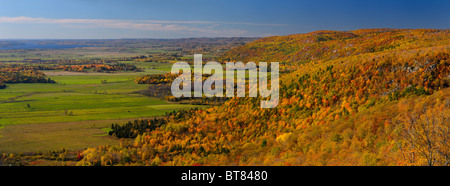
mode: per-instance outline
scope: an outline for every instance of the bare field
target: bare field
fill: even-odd
[[[0,153],[14,153],[41,152],[45,152],[53,150],[59,150],[63,148],[70,150],[83,150],[89,147],[93,147],[101,145],[114,145],[120,143],[117,138],[106,135],[108,133],[103,129],[110,128],[112,123],[123,123],[130,120],[139,119],[150,119],[147,117],[145,118],[121,119],[114,119],[90,121],[64,122],[56,123],[26,124],[4,126],[0,131]]]
[[[48,70],[44,70],[42,71],[45,75],[50,76],[85,76],[102,75],[113,75],[128,74],[126,73],[111,73],[93,72],[79,72],[63,71],[59,71],[51,70],[53,71]]]

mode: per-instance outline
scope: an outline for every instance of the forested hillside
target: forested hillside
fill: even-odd
[[[182,119],[171,120],[165,124],[137,136],[133,142],[123,141],[120,146],[105,146],[90,148],[83,152],[83,158],[77,165],[285,165],[448,165],[450,161],[450,148],[448,144],[450,137],[450,37],[449,30],[422,30],[367,29],[344,32],[338,31],[320,31],[304,34],[263,38],[242,46],[230,50],[221,57],[222,62],[229,61],[280,62],[282,68],[288,69],[291,73],[283,73],[280,79],[280,96],[279,105],[273,109],[260,109],[259,98],[233,98],[218,106],[203,110],[198,110]]]

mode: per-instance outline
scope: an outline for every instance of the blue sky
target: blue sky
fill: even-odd
[[[309,32],[317,30],[351,30],[363,28],[431,28],[450,29],[450,1],[446,0],[375,0],[371,1],[361,0],[234,0],[8,0],[0,0],[0,39],[104,39],[127,38],[165,38],[210,37],[257,36],[284,35]]]

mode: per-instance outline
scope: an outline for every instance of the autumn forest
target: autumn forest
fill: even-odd
[[[141,102],[152,100],[159,114],[152,115],[141,112],[140,117],[125,114],[140,113],[138,105],[130,105],[120,112],[124,117],[113,118],[105,113],[101,119],[90,119],[89,128],[104,131],[104,135],[95,137],[108,141],[80,148],[63,147],[49,151],[28,153],[1,151],[0,164],[14,164],[31,165],[49,161],[65,165],[94,166],[125,165],[180,166],[205,165],[283,165],[310,165],[329,166],[338,165],[383,166],[411,165],[449,166],[450,160],[450,31],[435,29],[362,29],[350,31],[317,31],[308,33],[247,39],[243,38],[223,39],[216,41],[198,41],[203,47],[183,46],[184,41],[175,42],[174,47],[161,49],[150,54],[119,56],[126,54],[120,52],[106,58],[87,57],[80,59],[34,59],[26,63],[1,63],[0,74],[0,91],[14,91],[15,86],[39,83],[49,87],[64,86],[64,95],[89,93],[95,99],[104,99],[99,96],[111,96],[110,103],[124,98],[114,96],[126,96]],[[175,98],[169,93],[171,82],[178,76],[170,73],[170,65],[177,61],[186,61],[192,65],[194,53],[204,53],[204,61],[233,62],[280,62],[280,97],[278,106],[272,109],[263,109],[258,106],[262,98],[257,97],[211,98]],[[102,74],[98,82],[86,82],[86,92],[70,92],[71,79],[64,79],[68,73]],[[60,122],[79,122],[83,119],[75,119],[82,112],[58,104]],[[0,102],[6,104],[21,101],[28,103],[22,110],[35,111],[33,100],[42,91],[29,93],[30,100],[20,100],[20,96]],[[0,131],[23,124],[5,124],[0,125]],[[109,86],[119,86],[120,91]]]

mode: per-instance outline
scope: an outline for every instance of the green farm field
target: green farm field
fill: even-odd
[[[116,144],[119,140],[106,135],[112,123],[120,123],[141,118],[153,118],[178,109],[187,109],[195,106],[191,105],[169,103],[158,98],[149,97],[137,93],[137,91],[146,89],[148,85],[135,83],[134,78],[145,73],[167,73],[170,69],[167,64],[157,63],[146,63],[146,72],[94,73],[87,73],[56,71],[44,71],[49,77],[58,83],[53,84],[45,83],[28,83],[8,84],[7,89],[0,89],[0,153],[18,153],[57,150],[64,147],[73,150],[81,149],[92,146],[111,144]]]

